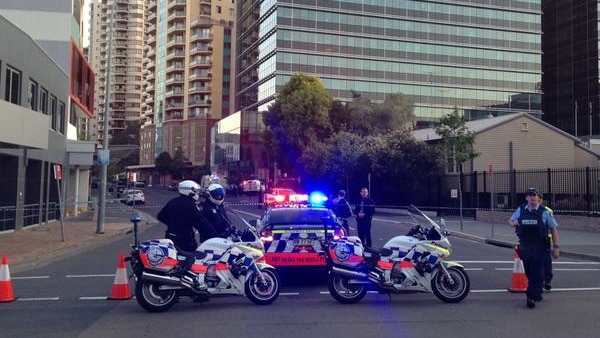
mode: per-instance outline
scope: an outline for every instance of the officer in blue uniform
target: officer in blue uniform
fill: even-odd
[[[527,202],[515,210],[509,221],[509,225],[515,228],[515,231],[519,239],[520,254],[524,264],[525,273],[528,279],[528,285],[526,303],[527,308],[535,308],[535,303],[543,300],[542,291],[544,279],[544,261],[547,249],[549,245],[548,230],[552,236],[553,250],[552,255],[556,260],[559,256],[559,252],[557,226],[556,220],[552,217],[547,209],[540,205],[539,200],[539,192],[534,188],[529,188],[526,193],[526,198]]]

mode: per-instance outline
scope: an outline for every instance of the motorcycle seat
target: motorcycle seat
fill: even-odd
[[[373,248],[367,247],[366,248],[365,246],[364,251],[373,255],[373,256],[377,256],[386,257],[392,255],[393,251],[389,249],[385,248],[382,248],[378,250]]]
[[[206,252],[202,251],[189,251],[179,250],[178,249],[177,254],[187,257],[191,257],[198,260],[207,257],[208,254]]]

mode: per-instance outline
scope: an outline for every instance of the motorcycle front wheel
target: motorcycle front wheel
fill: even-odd
[[[462,267],[452,267],[447,268],[448,273],[451,278],[451,281],[440,269],[436,272],[431,282],[433,293],[441,300],[447,303],[456,303],[462,301],[468,294],[470,290],[470,281],[468,276]]]
[[[351,304],[355,303],[359,301],[366,295],[367,289],[365,284],[357,284],[353,285],[349,284],[349,278],[334,273],[330,273],[328,280],[328,288],[330,293],[334,299],[343,304]]]
[[[146,310],[150,312],[163,312],[169,310],[177,301],[177,290],[159,290],[160,284],[151,283],[138,277],[136,282],[135,293],[137,302]]]
[[[280,289],[280,284],[278,274],[274,269],[267,268],[259,271],[264,279],[264,283],[256,272],[251,274],[246,281],[245,286],[245,293],[249,300],[258,305],[265,305],[270,304],[278,298]]]

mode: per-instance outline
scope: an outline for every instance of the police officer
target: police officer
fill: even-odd
[[[186,257],[183,268],[175,271],[174,274],[182,277],[189,269],[193,263],[193,251],[197,250],[198,244],[195,238],[194,228],[198,230],[201,238],[216,233],[211,225],[199,210],[196,204],[200,197],[199,193],[200,187],[195,181],[190,180],[186,180],[179,183],[178,188],[179,196],[170,200],[157,214],[157,219],[167,225],[165,237],[172,240],[179,253]]]
[[[559,244],[556,220],[552,217],[547,209],[540,205],[539,200],[539,192],[534,188],[529,188],[526,193],[526,203],[517,208],[509,220],[509,225],[515,228],[515,231],[519,239],[520,254],[524,264],[525,273],[528,279],[528,286],[526,294],[526,306],[529,308],[535,308],[535,303],[543,299],[542,294],[542,290],[544,278],[544,260],[548,246],[548,231],[551,232],[553,245],[552,250],[552,255],[556,260],[559,256]]]
[[[552,258],[553,244],[552,237],[552,233],[550,230],[548,233],[549,240],[549,245],[547,248],[545,257],[544,262],[544,282],[543,287],[546,291],[550,291],[552,288],[551,283],[553,276]],[[553,210],[546,205],[545,205],[542,192],[538,195],[540,205],[542,205],[549,213],[550,217],[554,217]]]
[[[232,227],[231,222],[227,215],[223,205],[225,194],[225,190],[220,184],[212,183],[207,189],[206,194],[206,198],[204,202],[200,203],[199,208],[204,217],[210,224],[214,230],[214,233],[210,234],[200,235],[200,241],[202,242],[210,238],[217,237],[221,237],[226,238],[229,234]]]
[[[352,210],[349,204],[345,198],[345,190],[339,190],[337,198],[333,199],[331,209],[342,222],[342,225],[348,237],[350,235],[350,231],[348,222],[348,218],[352,216]]]

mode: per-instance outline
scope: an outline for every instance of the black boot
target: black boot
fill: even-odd
[[[535,306],[535,302],[533,298],[527,297],[526,304],[527,308],[534,308]]]

